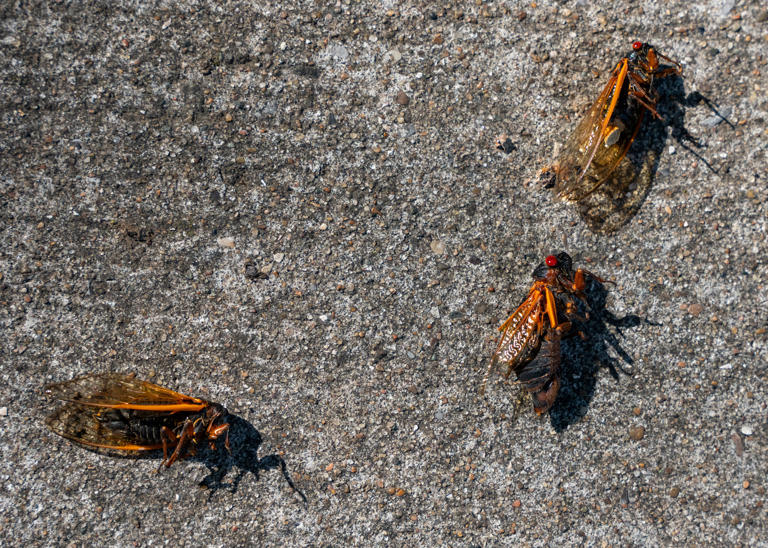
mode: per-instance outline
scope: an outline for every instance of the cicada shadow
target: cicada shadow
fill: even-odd
[[[285,461],[282,457],[276,454],[271,454],[259,457],[259,448],[263,442],[263,438],[257,429],[247,421],[235,415],[229,415],[230,431],[231,454],[216,453],[216,458],[206,458],[203,462],[209,470],[209,474],[199,482],[200,487],[210,489],[212,495],[223,488],[233,493],[237,491],[242,480],[250,474],[258,481],[262,472],[266,472],[279,469],[285,482],[303,503],[307,503],[306,497],[296,486],[292,479]]]
[[[627,315],[619,318],[605,308],[608,291],[604,285],[592,279],[587,294],[589,309],[589,316],[579,328],[585,337],[574,336],[562,340],[561,351],[562,385],[559,396],[550,412],[550,421],[554,429],[560,432],[586,415],[595,391],[598,373],[601,368],[607,369],[614,380],[620,382],[620,373],[629,374],[627,369],[633,366],[634,360],[628,351],[621,346],[622,329],[635,328],[644,322],[638,315]]]

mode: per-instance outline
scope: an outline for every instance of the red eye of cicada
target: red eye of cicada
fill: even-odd
[[[558,262],[557,258],[553,255],[550,255],[545,258],[545,264],[550,267],[554,267],[557,266]]]
[[[642,42],[638,41],[634,41],[632,45],[633,50],[637,51],[637,50],[641,49],[643,45]]]

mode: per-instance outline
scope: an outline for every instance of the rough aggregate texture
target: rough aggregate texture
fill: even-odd
[[[0,8],[0,380],[0,538],[5,545],[510,545],[548,546],[765,545],[768,534],[765,495],[768,472],[768,344],[766,305],[768,194],[768,11],[759,0],[707,2],[469,2],[456,5],[411,1],[341,0],[337,2],[4,2]],[[637,208],[611,234],[592,229],[577,209],[531,183],[603,87],[614,65],[639,38],[684,64],[683,78],[663,82],[653,145],[659,156],[651,186],[640,190]],[[107,371],[134,372],[161,385],[223,403],[234,414],[231,457],[206,450],[155,475],[159,457],[116,458],[85,450],[49,433],[41,422],[52,404],[42,397],[42,386],[81,374]],[[526,294],[532,269],[551,251],[566,249],[576,263],[616,282],[594,290],[588,340],[565,340],[563,388],[553,410],[539,420],[514,385],[494,375],[485,398],[477,393],[502,321]],[[508,155],[493,148],[500,133],[509,135]]]

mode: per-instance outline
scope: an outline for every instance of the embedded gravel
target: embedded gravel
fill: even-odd
[[[417,1],[225,2],[5,2],[0,8],[0,381],[0,543],[5,545],[536,546],[767,545],[768,405],[767,229],[768,217],[768,11],[760,1],[468,2],[451,5]],[[634,40],[647,41],[684,66],[683,76],[661,82],[660,121],[650,121],[644,138],[657,158],[649,186],[635,190],[632,206],[603,226],[582,209],[556,201],[534,181],[587,109]],[[155,474],[160,457],[118,458],[86,450],[50,433],[42,422],[50,407],[41,387],[84,373],[128,371],[178,391],[220,402],[232,412],[232,455],[207,450]],[[516,385],[493,376],[485,397],[477,394],[501,323],[526,294],[532,270],[550,251],[568,250],[576,263],[616,283],[592,288],[593,313],[586,339],[564,341],[563,389],[552,411],[538,419]],[[508,135],[504,153],[493,146],[498,134]]]

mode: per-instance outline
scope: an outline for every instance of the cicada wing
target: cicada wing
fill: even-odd
[[[614,178],[621,178],[615,183],[618,187],[626,178],[630,181],[635,178],[636,174],[632,168],[634,164],[628,163],[627,168],[620,173],[615,172],[617,168],[626,155],[640,128],[644,115],[644,111],[637,111],[637,115],[628,121],[629,125],[616,129],[618,136],[612,144],[608,145],[604,143],[597,147],[591,163],[582,180],[581,184],[571,189],[568,199],[573,202],[579,202],[583,200],[609,179]]]
[[[540,328],[543,322],[544,300],[542,292],[538,289],[534,289],[520,306],[500,328],[503,332],[502,337],[491,361],[491,367],[499,363],[507,366],[506,375],[517,369],[523,363],[530,360],[537,350],[540,343]]]
[[[603,134],[604,120],[608,112],[618,79],[618,66],[598,98],[590,108],[587,114],[581,121],[570,135],[557,159],[551,168],[556,174],[554,189],[558,198],[567,201],[575,201],[573,196],[579,194],[581,186],[597,151],[603,140]]]
[[[605,183],[578,201],[578,209],[581,217],[593,232],[609,233],[618,229],[634,216],[643,204],[652,184],[656,167],[664,145],[664,129],[660,122],[654,120],[649,124],[637,124],[640,129],[635,140],[627,143],[629,149],[606,178]]]
[[[480,394],[484,393],[491,374],[498,363],[504,363],[508,365],[507,376],[514,369],[526,353],[530,351],[531,346],[537,347],[539,340],[538,326],[541,325],[541,316],[543,312],[543,295],[539,287],[542,282],[536,282],[529,292],[527,297],[502,325],[499,329],[503,334],[491,359],[480,388]]]
[[[65,382],[50,385],[45,388],[46,394],[57,399],[86,405],[102,407],[139,408],[161,411],[194,411],[206,406],[205,400],[184,395],[155,384],[129,376],[115,373],[85,375]]]

